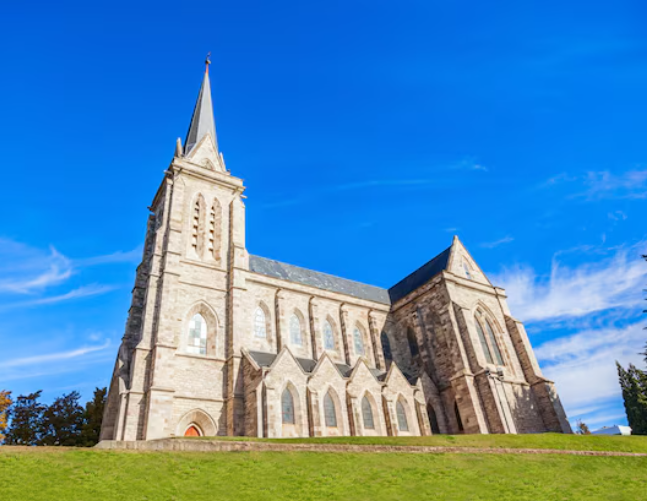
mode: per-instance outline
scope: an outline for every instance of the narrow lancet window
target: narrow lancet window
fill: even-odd
[[[325,423],[327,427],[337,427],[337,418],[335,405],[332,397],[329,391],[324,398],[324,409]]]
[[[254,333],[255,337],[260,338],[267,338],[266,325],[266,318],[265,313],[261,307],[257,307],[254,314]]]
[[[329,321],[325,321],[323,329],[324,349],[329,350],[334,350],[335,346],[333,329]]]
[[[365,350],[363,338],[362,333],[358,327],[355,327],[353,333],[355,351],[357,355],[361,356],[365,355]]]
[[[286,388],[282,395],[282,424],[290,424],[294,425],[295,423],[294,400],[292,394],[289,389]]]
[[[375,429],[373,413],[371,404],[366,396],[362,400],[362,412],[364,427],[366,429]]]
[[[406,412],[404,406],[401,401],[398,401],[396,405],[396,410],[398,425],[398,429],[401,431],[409,431],[408,423],[407,418]]]
[[[295,313],[290,320],[289,333],[290,331],[290,344],[301,346],[303,343],[301,328],[301,323],[298,316]]]

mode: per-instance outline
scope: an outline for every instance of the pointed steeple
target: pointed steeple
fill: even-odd
[[[217,139],[215,125],[211,95],[211,91],[209,75],[209,66],[211,63],[208,55],[205,62],[206,67],[203,80],[184,145],[184,155],[188,155],[196,144],[206,135],[210,134],[216,151],[218,151]]]

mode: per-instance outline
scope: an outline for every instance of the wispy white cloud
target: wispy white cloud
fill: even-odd
[[[628,218],[627,214],[620,210],[615,210],[617,211],[609,212],[608,215],[609,219],[610,219],[615,222],[622,221],[626,220]]]
[[[104,344],[100,345],[82,347],[74,350],[38,355],[27,357],[17,358],[10,360],[0,361],[0,369],[12,368],[54,363],[78,358],[96,352],[103,351],[110,347],[110,342],[108,339]]]
[[[0,261],[3,263],[0,272],[4,276],[0,280],[0,293],[29,294],[40,291],[63,282],[70,278],[74,272],[71,261],[52,246],[47,252],[36,249],[5,239],[0,239]]]
[[[109,254],[86,258],[77,259],[73,261],[74,266],[84,267],[107,264],[124,263],[138,263],[142,258],[143,248],[140,246],[127,252],[119,251]]]
[[[514,241],[514,237],[513,237],[509,235],[494,241],[481,243],[480,246],[484,248],[494,248],[511,242]]]
[[[110,285],[90,284],[92,285],[82,286],[77,288],[63,294],[45,297],[26,301],[10,302],[0,306],[0,310],[5,310],[17,308],[21,308],[58,303],[75,299],[101,295],[115,290],[118,286]]]
[[[549,276],[539,276],[530,266],[520,266],[505,268],[502,272],[491,277],[493,281],[507,290],[511,311],[523,321],[543,321],[571,317],[579,317],[591,313],[617,307],[634,308],[642,303],[642,289],[647,280],[647,266],[639,255],[645,253],[644,244],[627,249],[620,249],[611,257],[596,263],[584,263],[574,267],[563,266],[554,258]]]
[[[620,401],[621,394],[615,364],[616,360],[625,366],[630,363],[642,364],[642,357],[639,353],[645,345],[645,334],[643,322],[639,321],[631,325],[619,328],[613,326],[595,330],[584,330],[568,336],[546,342],[535,348],[535,352],[547,377],[557,382],[562,401],[566,406],[567,414],[573,419],[584,418],[587,423],[612,424],[604,416],[609,413],[609,408]],[[621,413],[618,420],[623,417]]]
[[[549,179],[540,186],[548,188],[563,184],[574,184],[574,192],[570,197],[590,201],[609,199],[647,199],[647,170],[636,169],[638,170],[630,170],[617,174],[607,171],[590,171],[580,175],[562,173]]]

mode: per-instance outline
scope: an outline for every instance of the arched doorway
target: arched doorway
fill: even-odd
[[[201,436],[201,434],[199,430],[196,426],[192,425],[185,430],[184,436],[188,437],[192,437]]]
[[[436,414],[431,403],[427,403],[427,410],[429,418],[432,434],[440,434],[440,431],[438,423]]]

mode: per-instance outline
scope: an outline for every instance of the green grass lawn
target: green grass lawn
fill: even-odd
[[[155,452],[143,453],[94,450],[19,450],[0,446],[0,499],[23,501],[182,500],[200,501],[313,500],[480,500],[550,501],[581,500],[647,500],[647,457],[590,457],[555,455],[487,454],[404,454],[294,453],[185,453]]]
[[[318,443],[372,445],[437,446],[465,447],[504,448],[521,448],[575,450],[606,451],[636,452],[647,453],[647,436],[588,436],[549,433],[545,434],[525,435],[440,435],[421,437],[339,437],[284,439],[262,439],[243,437],[196,437],[192,440],[234,440],[297,443]]]

